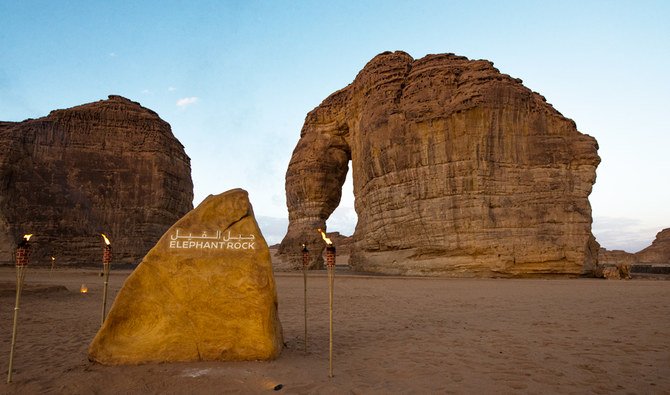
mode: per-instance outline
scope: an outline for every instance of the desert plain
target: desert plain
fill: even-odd
[[[325,270],[308,272],[308,338],[305,352],[303,275],[299,272],[275,272],[285,349],[275,361],[166,363],[129,366],[104,366],[87,361],[87,348],[100,326],[103,282],[98,269],[28,268],[20,305],[12,384],[6,383],[15,297],[15,268],[0,267],[0,389],[1,394],[175,394],[264,393],[321,394],[525,393],[670,394],[670,281],[638,277],[627,281],[592,279],[464,279],[375,276],[354,273],[339,265],[335,277],[333,367],[334,377],[328,378],[328,282]],[[131,270],[114,268],[110,276],[110,302],[114,298]],[[83,283],[88,287],[88,294],[79,292]]]

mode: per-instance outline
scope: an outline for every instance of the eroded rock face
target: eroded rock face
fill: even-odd
[[[564,117],[540,96],[523,86],[521,81],[500,73],[488,60],[473,61],[453,54],[430,55],[416,61],[404,52],[382,53],[370,61],[349,86],[331,95],[307,116],[286,174],[286,191],[290,225],[279,251],[286,259],[299,261],[299,246],[304,240],[318,246],[318,236],[313,230],[322,226],[338,204],[350,161],[353,173],[355,203],[358,219],[350,263],[357,270],[402,274],[434,274],[460,276],[520,276],[536,274],[579,274],[592,268],[598,249],[591,234],[591,208],[588,200],[599,161],[596,139],[578,132],[573,121]]]
[[[670,264],[670,228],[666,228],[659,232],[650,246],[636,253],[636,261],[642,263],[655,263]]]
[[[114,263],[129,263],[138,261],[171,225],[192,208],[193,189],[189,159],[179,141],[173,136],[170,126],[154,112],[120,96],[110,96],[108,100],[99,101],[68,109],[52,111],[47,117],[15,123],[0,122],[0,180],[0,261],[10,261],[16,241],[25,233],[34,233],[31,264],[50,264],[50,256],[55,256],[57,264],[98,264],[101,260],[101,232],[110,235],[114,249]]]
[[[283,344],[282,331],[277,312],[277,296],[268,247],[257,225],[246,190],[235,189],[216,196],[210,196],[167,231],[126,281],[118,295],[104,323],[89,348],[89,359],[105,364],[134,364],[148,362],[194,361],[201,360],[259,360],[272,359],[279,355]]]
[[[606,265],[627,264],[631,265],[637,262],[636,255],[622,250],[608,250],[605,248],[600,248],[598,255],[598,265]]]
[[[657,233],[655,239],[650,246],[636,253],[631,253],[620,250],[609,250],[601,248],[598,255],[598,264],[625,264],[629,265],[640,264],[670,264],[670,228],[666,228]]]

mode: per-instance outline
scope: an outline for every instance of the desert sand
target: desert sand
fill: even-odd
[[[475,279],[407,278],[356,275],[338,267],[335,283],[333,379],[328,377],[328,283],[324,270],[308,273],[308,351],[304,352],[303,274],[276,272],[279,311],[286,345],[279,359],[268,362],[202,362],[151,364],[135,366],[103,366],[87,361],[87,348],[100,324],[103,281],[95,269],[50,269],[29,268],[21,301],[12,384],[6,384],[14,302],[15,268],[1,267],[0,278],[0,393],[19,394],[141,394],[154,393],[169,394],[268,393],[272,392],[317,394],[448,393],[619,393],[670,394],[670,281],[637,279],[622,282],[596,279]],[[110,301],[114,298],[130,270],[113,270],[110,279]],[[79,293],[81,284],[88,285],[89,294]]]

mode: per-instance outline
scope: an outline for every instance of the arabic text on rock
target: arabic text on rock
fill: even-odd
[[[216,249],[239,250],[251,250],[255,249],[255,237],[253,234],[247,235],[240,235],[235,236],[229,231],[227,235],[222,236],[221,231],[217,231],[215,235],[209,237],[207,232],[201,232],[201,236],[193,235],[193,233],[185,234],[181,234],[178,228],[175,233],[170,236],[170,241],[169,248],[184,249]]]

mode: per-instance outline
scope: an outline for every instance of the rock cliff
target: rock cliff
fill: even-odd
[[[16,241],[23,233],[34,233],[31,264],[45,264],[55,255],[57,264],[99,264],[102,252],[100,233],[109,234],[114,250],[113,263],[130,263],[139,260],[173,223],[192,208],[193,188],[190,172],[190,160],[179,141],[173,136],[170,126],[154,112],[120,96],[109,96],[109,99],[62,110],[53,111],[46,117],[16,123],[0,122],[0,181],[0,261],[11,261]]]
[[[490,61],[469,59],[451,54],[432,55],[416,60],[404,52],[387,52],[374,57],[347,87],[332,94],[308,114],[285,176],[290,226],[278,252],[285,259],[299,261],[299,243],[319,244],[314,229],[322,227],[339,202],[343,183],[351,161],[358,224],[355,231],[350,263],[354,269],[382,273],[466,276],[522,276],[538,274],[576,275],[590,270],[597,256],[597,244],[591,233],[591,208],[588,200],[600,161],[596,139],[578,132],[573,121],[562,116],[543,97],[523,86],[521,81],[499,72]]]

